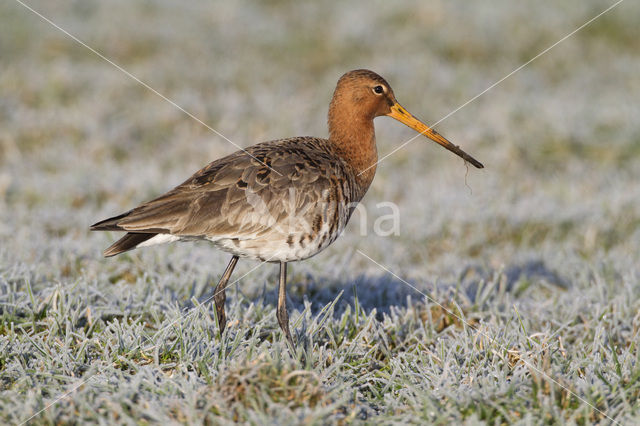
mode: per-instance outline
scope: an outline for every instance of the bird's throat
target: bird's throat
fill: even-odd
[[[346,121],[344,115],[339,118],[340,125],[336,125],[332,122],[330,114],[329,125],[329,139],[337,153],[352,169],[359,187],[363,189],[361,196],[363,196],[374,178],[378,158],[373,120],[351,117],[351,120]]]

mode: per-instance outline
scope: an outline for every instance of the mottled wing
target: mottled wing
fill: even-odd
[[[285,233],[302,226],[311,229],[321,220],[324,224],[334,216],[341,215],[336,202],[339,198],[348,202],[351,194],[348,173],[345,165],[332,153],[326,140],[311,138],[295,138],[253,145],[247,152],[240,151],[211,163],[173,190],[114,219],[113,228],[138,233],[168,233],[179,236],[190,237],[254,239],[277,230]]]

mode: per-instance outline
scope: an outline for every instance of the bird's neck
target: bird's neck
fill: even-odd
[[[342,111],[333,104],[329,112],[329,140],[340,157],[352,168],[359,187],[362,191],[358,198],[363,197],[374,177],[378,160],[373,117],[365,118],[350,111]]]

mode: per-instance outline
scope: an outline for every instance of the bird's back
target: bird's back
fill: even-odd
[[[353,209],[364,193],[356,183],[356,172],[336,154],[331,142],[325,139],[306,137],[299,137],[257,144],[210,163],[174,189],[119,216],[98,223],[91,228],[97,230],[122,230],[130,233],[105,251],[107,256],[157,241],[165,242],[177,239],[208,239],[224,250],[240,256],[275,261],[299,260],[312,256],[330,244],[344,228]]]

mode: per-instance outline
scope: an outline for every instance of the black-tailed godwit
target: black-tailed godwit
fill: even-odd
[[[90,229],[104,231],[126,231],[126,235],[105,250],[104,256],[113,256],[135,248],[181,240],[205,239],[233,256],[214,291],[214,299],[220,332],[225,328],[225,288],[240,257],[280,263],[280,272],[277,317],[280,326],[292,349],[294,345],[290,332],[286,300],[286,279],[287,263],[311,257],[329,246],[343,231],[356,205],[362,198],[371,184],[376,170],[377,152],[373,119],[385,115],[398,120],[458,155],[479,169],[483,165],[407,112],[397,101],[389,84],[376,73],[366,70],[355,70],[345,74],[339,79],[330,104],[328,118],[329,138],[299,137],[259,143],[212,162],[172,190],[127,212],[94,224]]]

